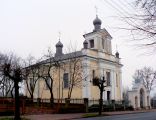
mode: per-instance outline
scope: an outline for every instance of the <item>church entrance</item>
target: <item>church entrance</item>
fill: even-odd
[[[150,96],[148,89],[144,88],[146,87],[141,84],[137,84],[135,85],[134,85],[131,91],[128,91],[128,98],[131,103],[131,105],[132,105],[134,109],[148,109],[149,108],[150,110],[151,107],[150,98],[149,94]]]
[[[141,87],[140,92],[140,108],[143,108],[144,106],[144,91]]]

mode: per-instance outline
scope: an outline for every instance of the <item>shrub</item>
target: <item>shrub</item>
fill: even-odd
[[[92,105],[88,108],[89,113],[90,112],[98,112],[99,110],[99,104],[94,104]]]
[[[0,116],[9,116],[14,115],[14,111],[10,110],[5,110],[7,111],[0,112]]]

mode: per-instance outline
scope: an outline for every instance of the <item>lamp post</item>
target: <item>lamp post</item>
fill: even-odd
[[[105,87],[107,87],[103,84],[107,81],[105,81],[105,77],[103,76],[102,78],[98,78],[98,77],[93,78],[93,84],[99,87],[100,93],[99,107],[99,115],[103,114],[102,113],[103,101],[103,91],[105,91]]]

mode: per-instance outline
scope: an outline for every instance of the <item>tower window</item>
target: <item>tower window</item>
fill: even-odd
[[[95,78],[95,70],[93,70],[92,73],[93,78]]]
[[[102,47],[104,50],[104,39],[102,39]]]
[[[92,40],[94,39],[90,40],[90,47],[93,48],[94,48],[94,40]]]

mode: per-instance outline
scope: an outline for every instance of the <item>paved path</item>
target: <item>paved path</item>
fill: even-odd
[[[48,114],[34,115],[24,115],[24,117],[29,118],[32,120],[67,120],[74,119],[78,119],[82,118],[82,116],[86,113],[74,113],[72,114]],[[152,109],[154,110],[148,110],[134,111],[126,111],[112,112],[103,112],[103,114],[108,115],[110,115],[106,117],[109,117],[113,115],[113,116],[117,115],[120,116],[118,115],[129,114],[134,114],[144,112],[155,112],[155,116],[156,114],[156,109]],[[94,114],[96,114],[95,112]],[[1,116],[0,118],[2,118]],[[156,120],[156,116],[155,119]]]
[[[50,114],[36,115],[32,115],[24,116],[31,119],[32,120],[66,120],[75,119],[82,118],[82,116],[86,113],[77,113],[73,114]],[[125,111],[111,112],[103,112],[103,114],[109,115],[113,116],[111,115],[117,115],[130,114],[134,114],[144,112],[156,112],[156,110],[154,109],[152,110],[147,110],[133,111]],[[96,114],[95,112],[94,114]]]
[[[77,113],[73,114],[51,114],[37,115],[30,115],[24,117],[29,118],[32,120],[67,120],[77,118],[81,118],[84,113]]]

